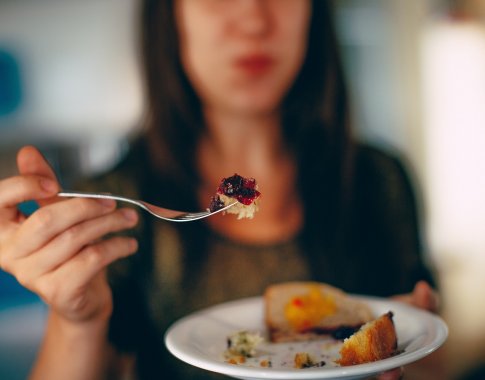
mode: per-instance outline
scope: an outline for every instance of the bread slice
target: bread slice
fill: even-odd
[[[356,331],[365,323],[370,321],[375,317],[367,305],[355,298],[348,295],[343,291],[328,284],[315,282],[287,282],[273,285],[267,288],[264,294],[265,308],[265,321],[268,331],[270,341],[275,342],[304,341],[314,339],[326,335],[330,335],[336,338],[342,339],[349,336]]]
[[[344,341],[340,351],[340,359],[336,362],[343,366],[347,366],[371,362],[387,358],[393,356],[397,351],[397,336],[393,320],[393,313],[389,312],[376,319],[363,325],[360,330]]]

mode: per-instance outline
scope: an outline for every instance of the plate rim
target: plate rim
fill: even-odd
[[[374,362],[345,367],[323,368],[310,368],[303,371],[298,369],[279,369],[260,367],[239,366],[203,357],[196,358],[184,351],[174,339],[175,334],[182,328],[195,322],[200,318],[206,315],[233,307],[247,304],[254,307],[263,305],[263,296],[241,298],[210,306],[189,314],[172,323],[164,335],[164,342],[169,352],[181,361],[199,368],[237,378],[286,380],[293,379],[298,380],[355,378],[359,376],[365,376],[400,367],[421,359],[435,351],[444,344],[449,334],[449,329],[443,318],[430,312],[395,300],[372,296],[349,294],[351,297],[359,299],[365,302],[369,302],[371,307],[378,305],[384,305],[388,308],[400,309],[424,319],[434,327],[433,333],[434,337],[430,343],[410,353],[395,356]]]

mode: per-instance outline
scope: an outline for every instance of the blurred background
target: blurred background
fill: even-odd
[[[442,291],[443,315],[450,328],[450,339],[445,345],[450,372],[457,379],[485,361],[485,242],[485,108],[485,0],[336,0],[338,30],[354,106],[354,118],[359,137],[405,155],[417,186],[429,261],[437,268],[439,284]],[[137,0],[0,0],[0,179],[15,173],[15,154],[20,145],[31,144],[38,146],[52,163],[66,187],[74,179],[101,171],[114,164],[126,150],[126,137],[138,128],[143,109],[143,90],[140,82],[137,39]],[[24,379],[34,358],[42,333],[46,309],[34,295],[23,289],[7,274],[0,271],[0,379]]]

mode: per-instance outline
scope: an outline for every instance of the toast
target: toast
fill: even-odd
[[[287,282],[273,285],[267,288],[264,294],[265,312],[265,321],[268,331],[270,341],[275,342],[306,341],[329,335],[337,339],[343,339],[349,336],[359,329],[362,325],[374,319],[374,315],[367,305],[355,298],[348,295],[343,291],[328,284],[313,282]]]

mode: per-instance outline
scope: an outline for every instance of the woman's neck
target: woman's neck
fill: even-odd
[[[205,112],[207,132],[201,142],[200,148],[201,160],[211,157],[230,171],[239,171],[248,175],[252,172],[257,172],[266,165],[279,160],[285,155],[285,145],[281,131],[280,120],[278,114],[250,115],[240,115],[208,110]]]

